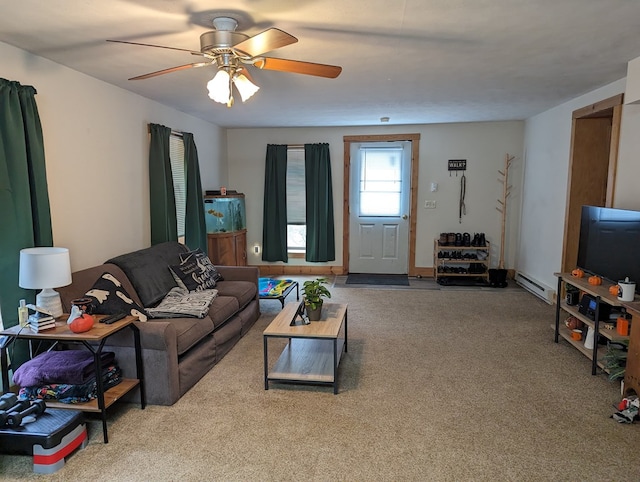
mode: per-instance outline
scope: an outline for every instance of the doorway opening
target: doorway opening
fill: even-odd
[[[569,272],[576,267],[582,205],[613,207],[614,202],[616,173],[623,98],[623,93],[615,96],[577,110],[573,112],[571,145],[562,260],[562,272]]]

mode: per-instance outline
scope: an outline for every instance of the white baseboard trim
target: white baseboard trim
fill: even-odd
[[[556,298],[556,294],[554,289],[530,276],[521,272],[517,271],[515,278],[516,283],[549,304],[553,304]]]

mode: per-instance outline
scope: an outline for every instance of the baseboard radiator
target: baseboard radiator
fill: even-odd
[[[556,295],[555,290],[543,283],[528,275],[518,271],[516,274],[515,279],[516,283],[549,304],[555,303],[555,297]]]

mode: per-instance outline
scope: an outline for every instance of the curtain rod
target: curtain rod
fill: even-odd
[[[304,144],[289,144],[288,143],[287,148],[298,149],[304,149]]]
[[[171,129],[171,135],[174,135],[182,137],[183,135],[183,131],[179,131],[177,130]],[[152,124],[148,124],[148,133],[150,133],[150,125]]]

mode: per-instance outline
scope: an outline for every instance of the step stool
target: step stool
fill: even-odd
[[[0,428],[0,452],[10,454],[24,454],[33,455],[33,469],[35,473],[44,474],[50,474],[54,473],[64,466],[65,458],[79,447],[84,448],[87,444],[87,432],[82,412],[77,410],[55,409],[47,408],[43,414],[39,415],[35,421],[13,429],[6,427]]]

